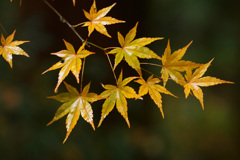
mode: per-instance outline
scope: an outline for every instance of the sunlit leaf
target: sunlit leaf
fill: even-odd
[[[137,23],[134,28],[133,28],[129,31],[124,39],[122,35],[118,32],[118,40],[121,46],[122,47],[117,47],[109,52],[109,54],[116,54],[115,57],[115,61],[114,68],[118,67],[117,66],[123,59],[123,57],[128,64],[130,66],[134,69],[141,75],[141,70],[140,63],[138,59],[139,58],[149,59],[152,58],[160,59],[160,57],[155,53],[153,51],[146,47],[145,46],[157,40],[164,39],[160,37],[154,38],[139,38],[134,40],[134,39],[136,35],[138,23]]]
[[[106,16],[111,9],[117,4],[115,3],[108,7],[102,9],[98,11],[97,10],[96,4],[95,0],[94,0],[92,5],[90,11],[88,12],[84,10],[83,9],[85,17],[89,20],[89,21],[81,23],[77,25],[74,26],[77,26],[82,25],[82,27],[88,27],[88,36],[92,35],[91,34],[95,29],[100,33],[109,37],[111,37],[108,33],[106,27],[105,29],[105,25],[109,25],[117,23],[123,23],[126,21],[118,20],[117,19],[107,16]]]
[[[203,97],[203,93],[201,88],[199,87],[206,87],[220,84],[225,83],[234,83],[232,82],[223,80],[213,77],[208,76],[204,77],[202,77],[205,73],[213,60],[210,61],[210,62],[204,65],[203,65],[197,69],[196,69],[194,73],[193,74],[191,70],[187,70],[185,77],[186,78],[186,82],[183,84],[185,96],[187,98],[192,90],[193,95],[199,100],[203,109],[204,109]]]
[[[2,55],[4,59],[8,62],[11,68],[12,68],[12,57],[13,59],[12,55],[14,54],[15,55],[23,55],[27,57],[29,57],[29,56],[23,49],[18,46],[19,45],[20,45],[24,43],[28,42],[30,41],[13,41],[16,30],[12,33],[12,34],[5,39],[3,35],[1,35],[1,44],[3,45],[0,45],[0,55]]]
[[[82,45],[76,53],[75,50],[73,46],[71,44],[64,40],[65,45],[67,49],[68,50],[62,50],[58,52],[50,54],[55,55],[61,58],[62,58],[63,61],[60,61],[58,62],[43,73],[43,74],[49,71],[61,68],[61,69],[59,72],[58,78],[58,82],[56,88],[55,87],[55,92],[57,92],[57,90],[62,81],[66,78],[70,71],[72,72],[76,79],[79,84],[79,74],[81,69],[82,63],[81,57],[82,58],[84,58],[95,53],[84,49],[86,42],[82,44]]]
[[[202,64],[199,64],[194,62],[181,60],[184,55],[185,55],[186,51],[191,44],[193,42],[191,42],[186,46],[176,51],[171,54],[170,41],[168,41],[168,44],[163,55],[161,60],[162,62],[162,67],[163,67],[161,71],[163,82],[164,80],[164,86],[165,86],[169,78],[169,76],[177,83],[181,85],[184,83],[184,78],[180,72],[181,72],[185,71],[189,69],[193,69],[198,67]]]

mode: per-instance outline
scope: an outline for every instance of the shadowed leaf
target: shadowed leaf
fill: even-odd
[[[64,116],[67,115],[66,124],[67,133],[63,143],[66,141],[72,130],[75,126],[80,116],[81,115],[85,121],[87,121],[92,127],[95,131],[95,128],[93,120],[93,112],[91,106],[89,102],[93,102],[98,100],[99,98],[97,94],[93,93],[89,93],[90,83],[84,87],[84,88],[81,94],[73,87],[65,82],[66,89],[67,87],[68,92],[57,94],[59,95],[48,97],[64,103],[58,109],[54,117],[47,125],[49,125],[56,121],[60,119]]]
[[[129,77],[123,80],[122,79],[122,72],[121,72],[117,82],[117,84],[116,86],[112,85],[102,85],[106,90],[100,94],[100,98],[101,97],[107,98],[106,99],[103,104],[102,108],[102,112],[100,121],[98,125],[99,128],[106,117],[113,109],[116,103],[116,107],[118,111],[124,118],[129,127],[130,127],[130,123],[128,117],[128,111],[127,102],[126,98],[137,98],[137,95],[133,88],[126,86],[126,85],[134,79],[137,77]]]
[[[138,96],[141,97],[149,93],[149,94],[151,98],[158,107],[160,110],[163,118],[164,118],[164,114],[162,106],[162,97],[160,93],[168,94],[173,96],[176,97],[164,87],[158,84],[160,81],[160,79],[158,78],[153,78],[153,75],[151,75],[146,81],[142,78],[140,78],[137,80],[134,81],[142,85],[140,86]]]

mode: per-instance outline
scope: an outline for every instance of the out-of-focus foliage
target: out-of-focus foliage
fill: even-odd
[[[20,0],[19,4],[21,7],[22,1],[22,0]],[[9,1],[12,2],[12,0]]]

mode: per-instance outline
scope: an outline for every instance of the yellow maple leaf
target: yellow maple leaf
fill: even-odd
[[[27,57],[29,57],[29,55],[23,50],[19,47],[17,46],[20,45],[24,43],[28,42],[30,41],[13,41],[13,40],[16,30],[12,33],[12,34],[5,39],[3,35],[1,35],[1,44],[3,45],[0,45],[0,55],[2,55],[4,59],[8,62],[11,68],[12,68],[12,58],[13,58],[12,56],[13,54],[18,55],[23,55]]]
[[[173,96],[176,97],[164,87],[158,84],[160,81],[160,79],[158,78],[153,78],[153,75],[151,75],[146,81],[142,78],[140,78],[137,80],[134,81],[140,84],[141,84],[138,93],[139,91],[138,96],[141,97],[149,93],[149,94],[151,98],[158,107],[160,110],[163,118],[164,118],[164,114],[162,106],[162,97],[160,93],[168,94]]]
[[[88,35],[89,37],[94,30],[95,29],[100,33],[107,36],[111,38],[111,37],[108,33],[105,27],[105,25],[109,25],[117,23],[125,23],[125,21],[115,19],[115,18],[110,17],[106,16],[109,11],[117,4],[115,3],[108,7],[102,9],[98,11],[97,10],[96,4],[95,0],[94,0],[90,10],[89,13],[87,11],[83,10],[85,16],[89,21],[78,24],[73,27],[76,27],[82,24],[82,27],[84,27],[88,26],[88,30],[89,34]]]
[[[64,60],[58,62],[54,65],[45,71],[43,74],[49,71],[61,68],[60,72],[59,70],[58,81],[55,90],[56,93],[57,91],[57,90],[62,81],[66,78],[70,71],[72,72],[76,79],[79,84],[79,74],[81,69],[82,63],[81,57],[82,58],[84,58],[95,53],[84,49],[86,42],[82,44],[82,45],[77,52],[76,52],[74,48],[71,44],[64,40],[63,40],[66,46],[67,50],[62,50],[58,52],[50,54],[55,55],[62,58]]]
[[[205,73],[213,60],[211,60],[211,61],[195,70],[194,74],[190,69],[186,71],[186,76],[185,74],[186,82],[183,84],[185,96],[186,98],[188,97],[190,92],[192,91],[194,96],[199,100],[203,109],[204,109],[203,97],[203,93],[201,88],[199,87],[206,87],[220,84],[225,83],[234,83],[232,82],[223,80],[213,77],[208,76],[204,77],[202,77]]]
[[[136,93],[132,87],[126,86],[129,82],[136,78],[137,77],[129,77],[122,80],[122,72],[121,72],[117,82],[117,85],[102,85],[104,89],[107,89],[99,95],[101,96],[99,97],[105,98],[107,98],[106,99],[103,104],[102,108],[102,112],[100,121],[98,125],[98,127],[100,126],[105,118],[113,109],[116,103],[116,107],[119,113],[123,116],[129,127],[130,127],[130,123],[128,117],[128,113],[127,102],[126,98],[136,98],[138,97]]]
[[[89,93],[90,83],[84,87],[84,88],[81,94],[75,88],[70,85],[66,83],[65,82],[66,89],[67,87],[68,92],[57,94],[59,95],[48,97],[64,103],[58,108],[58,109],[54,117],[47,125],[49,125],[63,117],[68,114],[66,121],[66,125],[67,133],[63,142],[64,144],[72,130],[75,126],[81,114],[82,118],[90,124],[95,131],[95,128],[93,120],[93,112],[91,106],[89,102],[93,102],[98,100],[98,95],[94,93]]]
[[[127,34],[125,38],[118,32],[118,40],[121,47],[117,47],[109,52],[107,53],[110,54],[116,54],[115,57],[115,61],[114,68],[121,62],[124,57],[127,64],[137,71],[140,76],[141,74],[141,70],[140,63],[137,57],[142,58],[148,59],[153,58],[160,59],[160,57],[155,53],[153,51],[146,47],[145,46],[157,40],[159,40],[164,39],[160,37],[154,38],[145,38],[147,37],[142,38],[134,39],[136,35],[138,23],[127,33]]]
[[[162,78],[164,82],[164,86],[165,86],[169,78],[169,76],[177,83],[181,85],[184,81],[184,78],[180,72],[186,71],[188,69],[193,69],[199,67],[201,64],[189,61],[181,60],[184,55],[185,55],[186,51],[191,44],[193,42],[191,42],[186,46],[176,51],[171,54],[170,41],[168,41],[168,43],[161,60],[162,62],[162,71],[161,69]]]

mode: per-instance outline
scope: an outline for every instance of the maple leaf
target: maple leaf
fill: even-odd
[[[151,98],[158,107],[160,110],[163,118],[164,118],[164,114],[162,106],[162,97],[160,93],[168,94],[173,96],[176,97],[175,95],[174,95],[170,92],[164,87],[158,84],[161,80],[158,78],[153,78],[153,75],[151,75],[147,80],[146,82],[142,77],[134,81],[140,84],[142,85],[140,86],[138,96],[141,97],[149,93],[149,94]]]
[[[223,80],[213,77],[208,76],[204,77],[202,77],[205,73],[213,60],[213,58],[211,61],[195,70],[195,71],[192,75],[192,70],[190,70],[190,69],[186,71],[186,75],[185,76],[186,80],[185,84],[183,84],[185,96],[186,98],[188,97],[190,92],[192,91],[193,95],[199,100],[203,109],[204,109],[203,97],[203,93],[201,88],[199,87],[206,87],[220,84],[225,83],[234,83],[232,82]]]
[[[141,58],[145,58],[148,59],[153,58],[160,59],[160,57],[155,53],[153,51],[146,47],[145,46],[157,40],[164,39],[160,37],[154,38],[145,38],[147,37],[142,38],[134,39],[136,35],[138,23],[137,23],[134,28],[131,29],[127,34],[125,38],[118,32],[118,40],[121,47],[118,47],[107,53],[112,54],[116,54],[115,57],[115,61],[114,68],[121,62],[124,57],[127,64],[137,71],[140,76],[141,74],[141,72],[140,63],[137,57]]]
[[[13,58],[12,56],[13,54],[18,55],[23,55],[27,57],[29,57],[29,55],[19,47],[17,46],[22,44],[30,41],[13,41],[13,40],[16,30],[12,33],[12,34],[5,39],[3,35],[1,35],[1,41],[2,45],[0,45],[0,55],[2,55],[4,59],[8,62],[11,68],[12,68],[12,58]]]
[[[48,97],[54,99],[63,103],[57,110],[54,117],[47,125],[49,125],[67,115],[66,124],[67,133],[63,142],[64,144],[72,130],[75,126],[81,114],[81,117],[90,124],[95,131],[95,128],[93,120],[93,112],[91,106],[89,102],[93,102],[98,100],[98,95],[94,93],[89,93],[90,83],[84,87],[84,88],[81,94],[75,88],[68,84],[64,82],[65,85],[68,92],[57,94],[59,95]]]
[[[119,113],[123,116],[129,127],[130,127],[130,123],[128,117],[128,113],[127,102],[126,98],[136,98],[138,97],[136,93],[132,87],[126,86],[129,82],[136,78],[137,77],[129,77],[122,80],[122,72],[121,72],[117,82],[117,86],[111,85],[102,85],[104,89],[107,89],[105,91],[100,94],[100,97],[106,98],[106,99],[103,104],[102,108],[102,112],[100,121],[98,125],[98,127],[100,126],[102,122],[105,118],[113,109],[116,103],[116,107]]]
[[[161,71],[162,75],[162,78],[164,82],[164,86],[165,86],[168,80],[169,76],[177,83],[181,85],[182,84],[184,83],[184,78],[180,72],[186,71],[188,69],[193,69],[199,67],[201,64],[189,61],[181,60],[184,55],[185,55],[186,51],[191,44],[193,42],[191,42],[186,46],[176,51],[171,54],[170,41],[168,41],[168,43],[161,60],[162,62],[162,67],[163,67]]]
[[[61,61],[58,62],[43,73],[43,74],[49,71],[61,68],[58,75],[58,81],[55,90],[56,93],[57,91],[57,90],[62,81],[64,80],[69,73],[71,71],[75,77],[78,83],[79,83],[79,75],[81,68],[82,62],[81,58],[84,58],[95,53],[84,49],[86,42],[86,41],[84,42],[77,52],[75,52],[75,50],[73,46],[69,43],[67,41],[63,40],[67,49],[68,50],[62,50],[58,52],[50,54],[55,55],[62,58],[64,60],[63,62]]]
[[[105,27],[105,25],[109,25],[117,23],[125,23],[125,21],[115,19],[115,18],[110,17],[106,16],[109,11],[117,4],[115,3],[108,7],[102,9],[97,12],[97,9],[95,0],[94,0],[90,10],[89,13],[87,11],[83,10],[85,17],[90,20],[89,21],[78,24],[73,27],[76,27],[82,24],[82,28],[83,27],[89,26],[88,27],[89,34],[88,35],[89,37],[94,30],[95,29],[100,33],[107,36],[111,38],[111,37],[108,33]]]

